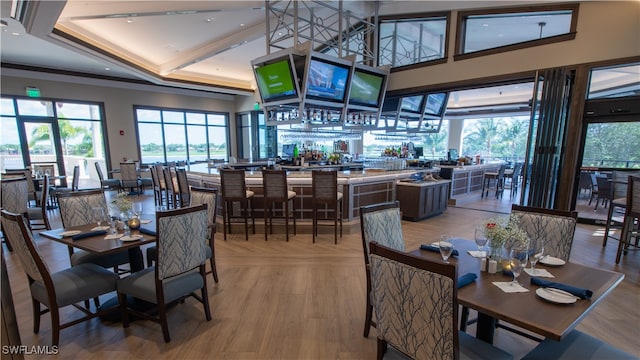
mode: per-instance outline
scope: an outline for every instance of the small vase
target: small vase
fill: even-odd
[[[503,246],[499,245],[492,245],[494,244],[490,245],[489,250],[488,256],[490,260],[495,260],[497,264],[497,268],[496,271],[498,272],[502,271],[503,265],[503,261],[506,257],[504,255],[504,250]]]

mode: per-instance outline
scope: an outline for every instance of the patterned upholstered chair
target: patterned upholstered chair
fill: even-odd
[[[49,311],[51,317],[52,339],[52,345],[57,346],[59,342],[60,330],[95,317],[101,316],[118,308],[92,312],[75,304],[84,301],[87,305],[90,298],[96,299],[101,295],[115,291],[118,278],[116,274],[94,264],[84,264],[54,273],[50,273],[48,266],[41,257],[37,246],[23,216],[2,210],[2,223],[4,231],[9,235],[29,281],[29,288],[31,293],[34,319],[34,333],[39,333],[40,317]],[[59,309],[68,305],[72,305],[81,310],[86,316],[66,323],[61,323]],[[45,306],[45,310],[41,310],[41,304]]]
[[[102,207],[104,215],[109,213],[104,192],[100,189],[94,189],[71,192],[57,194],[57,199],[59,206],[60,214],[63,227],[72,227],[94,223],[92,208],[96,207]],[[124,250],[113,254],[103,255],[96,255],[86,251],[75,249],[69,246],[69,254],[72,267],[84,263],[93,263],[108,268],[112,267],[116,268],[120,265],[129,263],[128,251]]]
[[[373,302],[377,318],[378,346],[378,358],[441,359],[512,359],[511,355],[481,340],[475,338],[457,329],[458,306],[457,301],[457,265],[437,262],[414,256],[371,242],[370,247],[370,256]]]
[[[23,177],[10,177],[1,179],[1,200],[0,207],[12,213],[20,214],[26,216],[28,212],[27,208],[29,200],[27,179]],[[10,236],[3,232],[9,251],[12,251],[11,241]]]
[[[123,189],[129,188],[133,193],[135,188],[138,194],[142,193],[142,185],[141,181],[138,176],[137,168],[136,167],[136,163],[130,162],[126,162],[124,163],[120,163],[120,182]]]
[[[543,239],[545,254],[559,258],[568,261],[569,259],[576,226],[577,212],[573,211],[572,212],[555,210],[543,209],[516,205],[512,205],[511,213],[515,215],[519,220],[519,225],[527,234],[530,238]]]
[[[372,319],[373,309],[373,305],[371,301],[371,278],[369,258],[369,243],[375,241],[379,244],[400,251],[405,252],[405,247],[401,224],[401,217],[399,207],[399,202],[394,202],[384,203],[367,206],[360,208],[360,218],[363,248],[367,282],[367,290],[366,313],[364,329],[364,337],[368,337],[371,326],[376,327],[376,323]]]
[[[40,230],[50,230],[51,226],[49,222],[47,211],[47,204],[49,193],[50,184],[49,179],[49,175],[44,175],[41,189],[39,193],[40,197],[40,201],[38,202],[38,206],[28,208],[28,216],[30,229],[33,230],[39,229]]]
[[[205,266],[207,243],[206,245],[208,217],[207,205],[188,207],[156,213],[157,253],[156,265],[137,272],[118,281],[118,296],[123,318],[123,327],[129,327],[129,313],[134,314],[139,317],[159,322],[162,328],[165,342],[170,342],[170,337],[167,319],[167,305],[188,296],[192,296],[202,302],[207,322],[211,317],[207,292]],[[152,317],[146,313],[141,313],[128,307],[127,296],[131,296],[157,305],[157,311],[158,317]],[[200,297],[194,292],[200,289]]]
[[[206,250],[206,257],[210,260],[211,270],[213,278],[216,283],[219,281],[217,271],[215,260],[215,252],[214,239],[216,231],[217,201],[217,189],[198,187],[193,187],[191,190],[190,205],[192,206],[204,204],[207,204],[208,218],[208,227],[210,231],[207,233],[209,242],[209,246]],[[146,252],[147,260],[147,265],[150,267],[156,259],[157,255],[157,246],[152,246],[147,248]]]
[[[178,185],[177,191],[180,205],[180,207],[189,206],[190,202],[190,187],[188,181],[186,170],[183,168],[176,168],[175,174],[176,176],[176,181]]]

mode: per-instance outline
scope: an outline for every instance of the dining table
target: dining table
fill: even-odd
[[[471,272],[477,275],[476,281],[457,290],[457,303],[479,312],[476,327],[476,337],[492,344],[497,320],[503,321],[547,338],[559,341],[569,334],[587,314],[599,304],[624,278],[624,274],[570,262],[554,266],[547,266],[538,262],[536,268],[546,270],[555,277],[542,279],[589,290],[593,293],[590,299],[579,299],[572,303],[558,303],[545,300],[536,293],[538,286],[531,284],[531,278],[524,270],[518,279],[520,284],[530,291],[507,293],[492,283],[512,281],[513,275],[500,272],[492,274],[481,270],[481,259],[472,256],[468,251],[477,251],[478,248],[474,241],[463,239],[451,239],[459,254],[455,257],[450,257],[449,261],[457,266],[458,277]],[[410,252],[410,254],[436,261],[443,261],[440,254],[432,251],[417,249]]]

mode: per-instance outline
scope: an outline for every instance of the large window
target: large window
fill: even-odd
[[[398,19],[380,20],[379,27],[379,64],[394,67],[398,67],[442,59],[446,58],[447,32],[447,16],[436,16],[425,18],[414,18],[410,19]]]
[[[227,142],[227,132],[228,114],[185,110],[137,107],[135,111],[140,149],[140,159],[142,163],[166,162],[171,161],[186,161],[190,163],[212,159],[227,159],[228,155]]]
[[[480,10],[474,11],[462,11],[458,13],[458,25],[456,43],[456,60],[516,49],[544,44],[551,42],[570,40],[576,36],[578,4],[568,4],[566,5],[556,5],[531,7],[524,11],[520,8]]]
[[[511,117],[498,117],[471,119],[465,119],[464,122],[462,136],[462,150],[461,155],[473,157],[479,155],[484,159],[492,160],[497,159],[513,162],[524,162],[524,158],[527,141],[527,136],[529,128],[529,116],[515,116]]]
[[[636,96],[640,95],[640,64],[636,63],[627,65],[598,68],[592,69],[589,84],[588,99],[609,98],[616,98],[621,97]]]

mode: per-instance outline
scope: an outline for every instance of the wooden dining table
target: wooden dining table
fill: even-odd
[[[456,257],[452,257],[448,260],[458,266],[458,277],[468,273],[475,273],[479,277],[472,283],[457,290],[457,299],[459,304],[478,311],[478,320],[476,328],[476,337],[492,344],[497,319],[517,326],[550,339],[560,341],[574,329],[580,321],[616,287],[624,279],[624,274],[568,262],[561,266],[548,266],[538,263],[535,268],[545,269],[556,277],[542,279],[591,290],[593,294],[590,300],[580,299],[571,304],[563,304],[551,303],[537,296],[535,291],[538,287],[530,284],[530,276],[523,271],[518,279],[520,284],[531,291],[518,293],[506,293],[492,283],[512,281],[512,276],[501,273],[492,274],[480,270],[480,259],[469,255],[468,250],[478,250],[474,241],[462,239],[453,239],[454,246],[460,254]],[[435,261],[443,261],[439,253],[417,249],[409,253]]]
[[[90,233],[97,224],[93,223],[80,226],[53,229],[40,232],[41,236],[69,246],[84,250],[97,255],[104,255],[114,253],[125,250],[129,251],[129,259],[132,272],[138,271],[144,269],[144,262],[142,252],[140,246],[156,242],[156,236],[142,233],[138,230],[131,230],[131,235],[142,235],[143,239],[131,241],[123,241],[119,239],[115,239],[105,240],[106,234],[101,234],[75,240],[70,236],[64,236],[62,232],[76,230],[82,233]],[[150,223],[141,225],[141,227],[151,231],[155,231],[155,221],[151,221]]]

